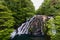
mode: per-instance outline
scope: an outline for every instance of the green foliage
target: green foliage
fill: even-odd
[[[52,18],[46,23],[48,24],[46,24],[49,30],[48,33],[48,35],[52,35],[51,36],[55,35],[55,32],[52,31],[56,30],[55,22],[54,18]]]
[[[13,16],[16,22],[15,26],[17,26],[21,25],[21,22],[22,24],[25,20],[26,22],[26,19],[34,15],[34,11],[35,11],[34,7],[31,1],[32,0],[5,0],[6,5],[7,3],[8,8],[14,12],[16,13],[13,15]]]
[[[50,40],[60,40],[60,16],[56,16],[55,19],[56,31],[57,31],[56,35],[55,35],[51,37],[52,39]]]
[[[60,40],[60,16],[55,16],[54,19],[50,19],[47,23],[47,26],[49,29],[47,34],[50,35],[51,35],[51,40]],[[52,30],[54,30],[57,32],[54,34],[54,31],[52,32]],[[54,23],[54,27],[53,25]]]
[[[60,16],[56,16],[55,18],[55,22],[57,33],[60,33]]]
[[[15,26],[16,28],[20,26],[18,25],[22,25],[20,24],[24,22],[25,21],[27,20],[25,19],[32,17],[35,13],[34,12],[35,10],[33,5],[31,1],[32,0],[0,0],[0,40],[8,40],[10,36],[10,34],[14,29]]]
[[[4,0],[0,0],[0,40],[8,40],[10,36],[10,33],[14,30],[12,29],[15,23],[14,18],[12,15],[13,15],[11,10],[9,10],[5,4]],[[11,29],[11,27],[12,27],[12,28]]]
[[[51,36],[51,40],[60,40],[60,0],[44,0],[43,4],[42,4],[38,10],[37,9],[36,14],[49,15],[53,15],[54,17],[54,19],[50,19],[47,23],[46,25],[48,30],[47,34]],[[54,35],[54,31],[51,30],[56,30],[56,33]]]
[[[43,2],[42,6],[40,6],[40,7],[37,11],[37,13],[45,15],[60,15],[60,0],[44,0],[44,4]]]
[[[10,33],[14,30],[12,29],[4,28],[6,29],[0,30],[0,40],[8,40],[10,37]]]

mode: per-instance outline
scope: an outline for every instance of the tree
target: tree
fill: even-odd
[[[60,40],[60,37],[59,37],[60,36],[60,16],[55,16],[54,19],[51,19],[48,21],[48,28],[49,28],[48,34],[51,35],[51,40]],[[56,24],[53,26],[53,24]],[[52,22],[53,22],[53,23]],[[52,24],[51,24],[52,23]]]
[[[37,9],[36,14],[48,15],[49,17],[50,15],[54,16],[54,19],[52,19],[48,20],[46,25],[48,30],[46,33],[48,35],[50,35],[51,39],[52,40],[59,40],[60,39],[59,35],[60,37],[60,29],[59,31],[60,27],[60,20],[59,22],[60,18],[60,7],[59,3],[60,5],[60,0],[44,0],[43,4],[42,4],[38,10]],[[56,26],[51,26],[54,25]],[[54,33],[54,31],[55,31],[55,32]],[[48,40],[48,39],[47,38],[47,40]]]
[[[12,15],[12,11],[8,9],[4,2],[4,0],[0,0],[0,40],[8,40],[10,36],[10,34],[13,30],[14,22],[15,24],[14,17]]]
[[[60,10],[59,12],[60,8],[60,4],[59,6],[60,2],[60,0],[44,0],[44,2],[41,7],[37,10],[37,13],[45,15],[55,15],[53,16],[57,15],[60,15]]]
[[[27,20],[25,19],[32,17],[34,15],[34,11],[35,11],[34,7],[31,1],[29,0],[0,0],[0,40],[9,40],[10,34],[14,29],[15,25],[16,27],[16,28],[20,26],[22,22],[23,23],[25,21]]]
[[[34,16],[34,11],[35,11],[34,7],[31,1],[32,0],[5,0],[6,3],[8,8],[14,12],[16,13],[13,15],[13,16],[16,22],[15,27],[16,25],[16,28],[20,26],[25,20],[26,22],[26,19],[32,16],[33,14]]]

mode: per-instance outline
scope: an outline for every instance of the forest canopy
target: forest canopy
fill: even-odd
[[[44,1],[37,11],[36,12],[33,4],[31,1],[32,0],[0,0],[0,40],[8,40],[10,37],[10,35],[13,30],[18,28],[22,23],[26,22],[26,20],[31,18],[33,16],[37,14],[42,15],[53,16],[54,18],[55,19],[51,19],[47,21],[46,25],[49,30],[45,33],[49,35],[50,35],[51,39],[52,40],[60,40],[60,0],[44,0]],[[52,32],[52,30],[56,30],[56,34],[54,35]],[[52,28],[53,26],[50,24],[53,23],[55,25],[54,28]],[[37,5],[38,5],[38,4],[37,3]],[[48,40],[48,39],[47,38],[47,40]]]

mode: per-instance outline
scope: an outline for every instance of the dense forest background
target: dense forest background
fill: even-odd
[[[8,40],[12,31],[15,29],[16,29],[24,22],[28,19],[29,19],[34,15],[38,14],[42,15],[53,16],[54,18],[55,19],[51,19],[47,21],[46,26],[48,30],[46,33],[47,34],[51,36],[51,40],[60,40],[60,0],[44,0],[44,1],[37,11],[36,12],[32,2],[30,1],[32,0],[0,0],[0,40]],[[55,34],[51,31],[54,30],[56,30],[56,33]],[[52,25],[53,23],[54,25],[55,26]],[[38,4],[37,3],[37,5],[38,5]],[[48,40],[48,39],[47,38],[47,40]]]

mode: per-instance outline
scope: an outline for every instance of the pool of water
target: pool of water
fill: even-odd
[[[44,40],[44,35],[37,36],[26,34],[28,35],[25,34],[23,35],[19,35],[21,36],[17,35],[12,39],[10,40]]]

